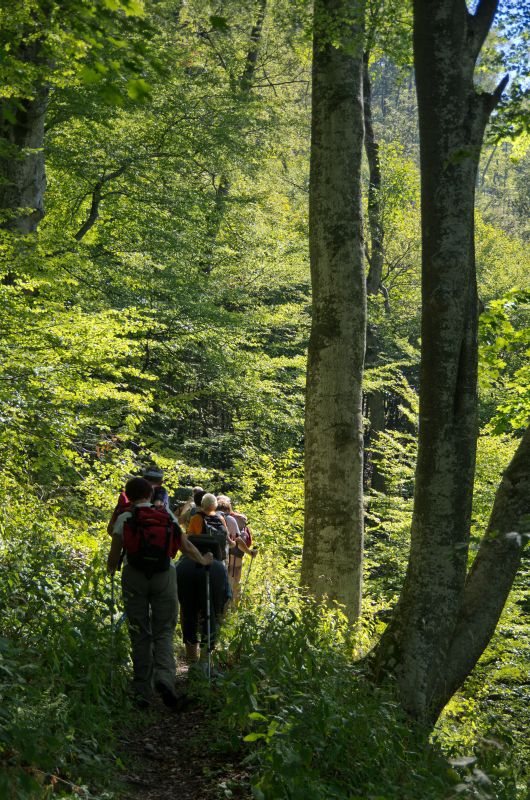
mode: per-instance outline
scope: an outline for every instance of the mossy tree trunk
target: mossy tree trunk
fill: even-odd
[[[364,5],[354,0],[317,0],[314,11],[313,84],[310,183],[310,256],[313,299],[307,375],[305,437],[305,533],[302,566],[302,582],[314,595],[343,603],[350,619],[355,619],[360,611],[363,536],[362,459],[362,378],[365,343],[366,309],[363,255],[360,174],[363,138],[362,69]]]
[[[4,99],[0,103],[0,135],[1,139],[0,166],[0,226],[24,235],[34,233],[44,215],[44,197],[46,186],[44,150],[44,126],[49,94],[48,87],[42,84],[37,86],[33,98]],[[39,44],[30,44],[20,52],[19,57],[22,62],[39,66]]]
[[[463,0],[414,0],[414,44],[420,132],[422,195],[422,354],[421,358],[419,444],[409,564],[402,593],[393,618],[374,655],[377,676],[393,675],[403,707],[415,717],[432,722],[473,667],[497,623],[520,553],[520,540],[505,538],[505,525],[495,510],[488,537],[468,577],[467,569],[477,432],[477,336],[478,304],[475,269],[474,234],[474,194],[479,157],[486,123],[505,85],[504,80],[493,94],[477,92],[473,83],[475,63],[494,18],[497,1],[481,0],[474,14],[470,14]],[[517,489],[501,485],[496,508],[506,506],[505,493],[510,492],[518,510],[511,521],[517,531],[528,503],[528,477],[519,454],[507,474],[517,473]],[[484,592],[484,609],[476,619],[469,610],[477,607],[477,586]],[[504,554],[510,566],[495,562],[492,553]],[[523,453],[529,449],[528,435],[521,445]],[[494,546],[489,542],[494,530],[499,533]],[[457,652],[465,644],[470,656]]]
[[[384,230],[381,200],[382,181],[379,146],[374,129],[372,111],[372,90],[369,66],[370,53],[366,50],[363,56],[363,97],[365,150],[369,173],[368,198],[368,223],[370,238],[369,267],[366,280],[367,294],[374,296],[384,289],[382,285],[384,259]],[[368,424],[364,439],[365,453],[364,473],[370,480],[365,482],[373,489],[384,493],[386,487],[384,476],[377,463],[373,460],[370,447],[377,443],[378,434],[386,429],[385,396],[383,389],[377,389],[367,394],[366,405]],[[375,366],[379,361],[382,347],[377,327],[368,320],[365,362],[367,368]]]

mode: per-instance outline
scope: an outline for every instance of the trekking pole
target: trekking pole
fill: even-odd
[[[211,623],[210,584],[210,567],[206,566],[206,597],[207,619],[207,673],[209,684],[211,681]]]
[[[255,556],[250,558],[250,560],[245,578],[245,579],[241,592],[241,596],[240,594],[241,598],[245,592],[248,582],[252,566]]]
[[[115,588],[114,573],[111,574],[111,603],[110,612],[111,634],[111,642],[110,665],[110,683],[112,689],[114,674],[114,666],[115,644],[114,610],[115,604]]]

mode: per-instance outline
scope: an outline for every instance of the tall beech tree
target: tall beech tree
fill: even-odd
[[[414,54],[419,112],[422,194],[422,353],[421,360],[419,442],[409,564],[402,592],[393,617],[374,655],[377,677],[393,674],[402,705],[413,716],[432,723],[456,689],[462,684],[486,646],[497,623],[520,560],[526,515],[530,512],[530,431],[526,432],[498,490],[488,529],[469,573],[468,558],[477,432],[477,332],[478,310],[474,242],[474,196],[477,171],[485,126],[508,81],[505,77],[493,93],[478,91],[474,85],[474,67],[497,10],[497,0],[481,0],[472,15],[463,0],[414,0]]]
[[[265,18],[267,10],[267,0],[258,0],[255,21],[251,29],[243,67],[241,72],[238,76],[230,72],[230,83],[235,94],[243,104],[250,99],[257,68]],[[203,258],[203,271],[207,276],[212,272],[215,247],[221,230],[230,194],[230,179],[228,175],[222,173],[219,177],[213,176],[213,182],[215,193],[214,207],[209,222],[209,231],[206,252]],[[221,55],[221,62],[226,70],[224,62]],[[208,34],[206,40],[211,41]],[[221,32],[225,28],[221,26]],[[220,18],[225,23],[224,18]]]
[[[314,9],[312,124],[309,203],[310,253],[312,288],[312,320],[308,356],[305,434],[305,530],[301,581],[315,594],[343,603],[350,618],[355,618],[360,610],[363,536],[362,470],[362,377],[365,343],[366,310],[363,252],[360,174],[363,139],[362,74],[364,5],[361,0],[317,0]]]
[[[21,234],[28,234],[35,231],[44,214],[45,175],[44,154],[44,123],[49,93],[47,84],[40,79],[35,87],[31,97],[17,97],[15,103],[12,98],[0,99],[0,224]],[[29,44],[21,44],[17,55],[26,69],[43,70],[40,44],[34,41]]]
[[[0,97],[0,226],[23,236],[35,233],[43,217],[46,186],[45,155],[45,128],[51,90],[58,85],[87,83],[101,86],[100,101],[122,102],[127,96],[138,98],[147,87],[141,80],[129,80],[124,91],[121,87],[125,75],[143,66],[145,60],[135,52],[135,45],[117,37],[134,31],[143,12],[142,0],[117,0],[112,4],[96,0],[91,11],[81,0],[72,0],[66,9],[56,0],[34,0],[13,8],[13,14],[3,16],[0,26],[0,77],[3,87]]]
[[[367,295],[374,297],[380,293],[384,296],[386,314],[390,313],[389,291],[384,284],[385,248],[385,230],[382,192],[383,186],[380,151],[380,143],[376,134],[373,116],[372,81],[370,63],[373,51],[386,53],[396,64],[409,66],[412,56],[411,39],[409,29],[411,14],[410,2],[405,0],[370,0],[367,5],[365,47],[363,57],[363,88],[364,142],[368,173],[367,208],[368,240],[365,245],[365,253],[368,264],[366,279]],[[371,488],[384,493],[386,488],[384,476],[376,460],[372,458],[372,448],[377,442],[379,434],[386,428],[386,402],[384,389],[374,389],[365,395],[365,414],[368,418],[364,442],[365,450],[364,469]],[[370,305],[368,305],[367,336],[365,363],[366,369],[375,366],[381,359],[383,347],[377,326],[370,320]]]

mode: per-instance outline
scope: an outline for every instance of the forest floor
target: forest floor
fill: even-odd
[[[250,799],[249,774],[247,769],[236,760],[229,761],[221,748],[209,748],[204,735],[211,736],[212,727],[208,723],[208,708],[194,701],[181,712],[172,712],[157,698],[153,708],[146,714],[145,723],[123,732],[119,738],[119,754],[127,769],[122,776],[123,788],[120,793],[120,800],[170,800],[177,797],[181,800],[242,800]],[[186,693],[187,681],[187,666],[182,662],[178,662],[176,687],[178,695]]]

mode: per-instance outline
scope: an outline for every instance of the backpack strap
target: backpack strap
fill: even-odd
[[[170,545],[173,533],[174,523],[170,515],[168,513],[168,518],[166,530],[166,541],[165,550],[167,555],[170,556]]]
[[[140,536],[141,543],[145,542],[143,535],[142,527],[138,518],[137,507],[133,505],[130,510],[131,516],[129,520],[129,523],[134,532]]]

